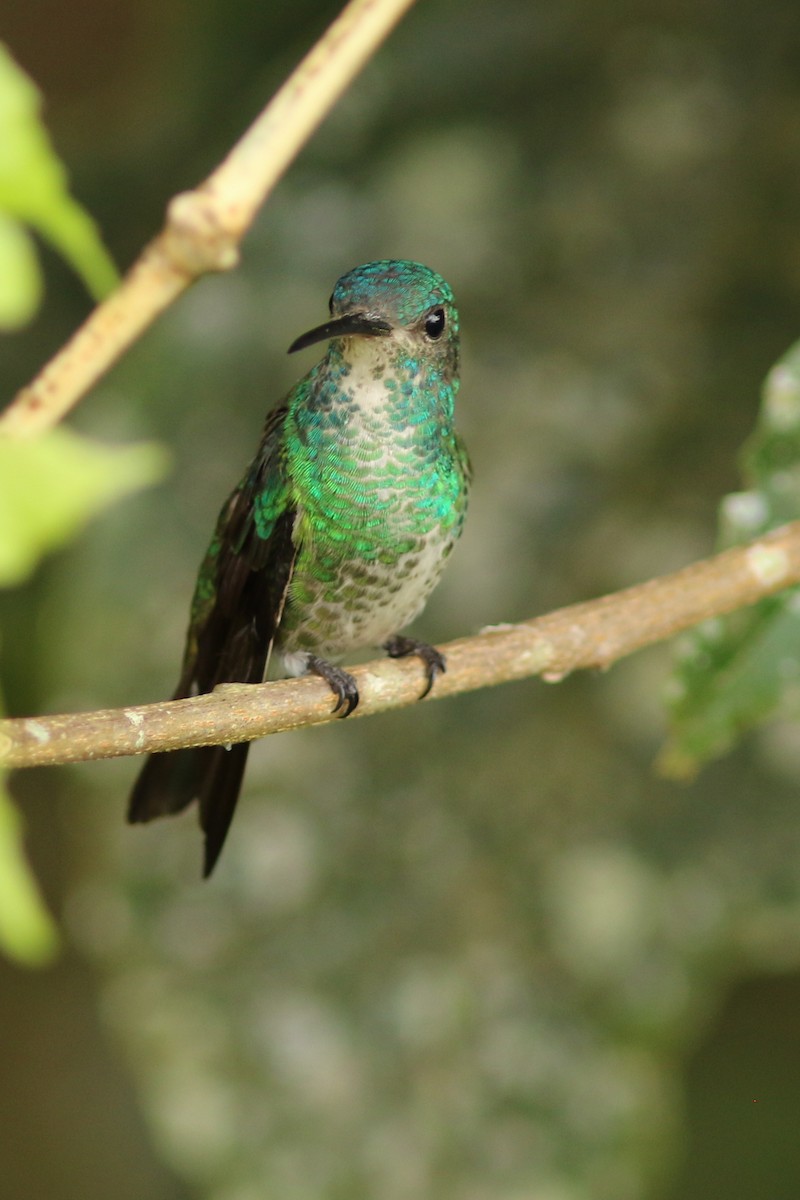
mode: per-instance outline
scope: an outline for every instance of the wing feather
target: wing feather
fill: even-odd
[[[292,539],[295,518],[280,452],[280,435],[286,409],[278,409],[268,418],[259,452],[243,479],[223,507],[198,579],[181,676],[174,699],[210,691],[221,682],[257,683],[263,679],[266,663],[280,623],[295,555]],[[179,812],[194,800],[199,800],[200,822],[205,834],[205,876],[211,872],[224,843],[237,802],[250,743],[243,743],[230,747],[201,747],[151,755],[144,765],[131,794],[128,816],[130,822],[145,822],[163,814]]]

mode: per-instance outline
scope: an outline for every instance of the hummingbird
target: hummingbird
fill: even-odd
[[[318,674],[335,694],[334,712],[347,717],[359,703],[356,680],[338,664],[350,651],[379,646],[391,657],[419,656],[425,669],[424,697],[447,664],[438,649],[401,632],[422,610],[464,525],[471,471],[467,451],[454,426],[454,403],[459,386],[459,318],[449,284],[429,267],[407,260],[380,260],[355,268],[337,281],[329,302],[330,319],[293,341],[289,354],[326,341],[326,354],[267,416],[256,455],[222,508],[195,587],[182,669],[174,699],[206,693],[225,682],[260,683],[274,655],[286,675]],[[156,752],[146,760],[131,794],[127,819],[133,824],[181,811],[197,799],[204,838],[204,878],[210,875],[222,849],[239,796],[250,743]]]

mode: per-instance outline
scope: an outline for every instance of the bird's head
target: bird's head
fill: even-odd
[[[356,268],[339,279],[330,298],[330,320],[297,338],[289,348],[290,354],[322,341],[355,338],[389,340],[400,352],[434,361],[439,368],[455,375],[458,369],[458,314],[450,287],[442,277],[423,264],[405,260],[380,260]]]

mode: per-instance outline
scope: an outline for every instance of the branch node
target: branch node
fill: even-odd
[[[170,201],[167,210],[167,221],[163,236],[163,247],[171,262],[191,279],[206,273],[230,270],[239,263],[238,231],[227,226],[214,199],[203,187],[179,194]]]

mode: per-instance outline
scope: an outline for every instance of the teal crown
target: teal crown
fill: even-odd
[[[419,320],[426,311],[438,304],[453,305],[453,294],[448,284],[442,277],[425,265],[407,260],[379,260],[356,268],[340,278],[336,284],[330,302],[331,314],[335,316],[356,310],[368,312],[377,311],[403,325],[409,325]]]

